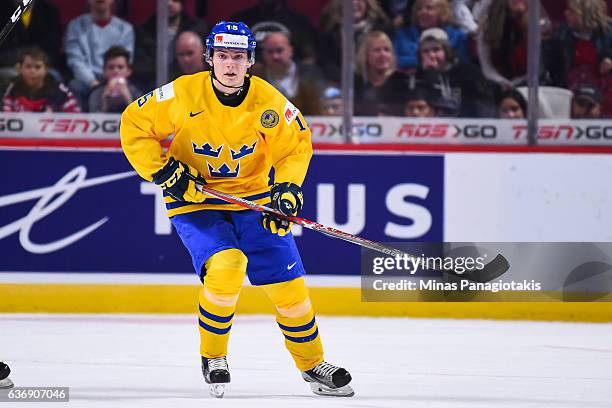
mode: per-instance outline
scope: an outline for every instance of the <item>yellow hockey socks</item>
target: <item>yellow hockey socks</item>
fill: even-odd
[[[206,274],[204,278],[204,286],[200,292],[199,299],[199,312],[200,352],[202,356],[209,358],[226,356],[230,331],[238,297],[245,277],[247,261],[246,257],[239,249],[227,249],[213,255],[205,262]]]
[[[310,370],[319,363],[323,361],[323,354],[322,343],[319,335],[314,313],[303,278],[300,277],[288,282],[267,285],[263,286],[265,292],[275,305],[277,309],[277,322],[285,338],[285,344],[300,371]]]

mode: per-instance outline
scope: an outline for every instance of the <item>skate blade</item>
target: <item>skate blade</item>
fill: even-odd
[[[13,388],[14,386],[13,382],[8,378],[3,379],[5,380],[0,380],[0,389],[6,389]]]
[[[313,382],[309,382],[310,386],[313,393],[317,395],[325,396],[344,397],[351,397],[355,395],[354,391],[350,385],[345,386],[333,389],[325,386],[321,384]]]
[[[225,385],[226,384],[223,383],[219,384],[210,384],[209,388],[209,392],[212,397],[217,398],[223,398],[225,390]]]

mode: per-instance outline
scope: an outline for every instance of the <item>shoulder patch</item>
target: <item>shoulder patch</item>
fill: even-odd
[[[298,113],[298,110],[288,99],[283,110],[283,115],[285,120],[288,126],[294,119],[295,119]]]
[[[279,116],[274,110],[270,109],[265,111],[264,111],[261,117],[261,122],[262,126],[266,128],[270,128],[274,127],[278,124],[279,120]]]
[[[174,98],[175,95],[174,90],[174,82],[173,82],[166,84],[157,89],[156,98],[158,103],[159,102]]]

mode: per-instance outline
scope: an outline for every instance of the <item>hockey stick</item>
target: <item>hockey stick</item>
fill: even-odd
[[[366,248],[395,257],[401,257],[416,258],[416,256],[409,254],[395,248],[389,247],[373,241],[327,226],[320,224],[310,220],[294,216],[288,216],[277,210],[249,201],[245,199],[211,189],[202,184],[196,183],[197,188],[204,193],[222,200],[226,202],[236,204],[249,209],[260,212],[273,214],[278,217],[318,232],[333,238],[341,239]],[[509,268],[509,262],[499,253],[495,258],[481,269],[466,270],[465,272],[460,273],[453,270],[439,269],[432,269],[443,273],[477,282],[488,282],[497,278],[506,272]]]
[[[12,15],[9,20],[0,32],[0,44],[2,44],[11,31],[15,25],[21,18],[22,15],[33,2],[35,0],[22,0],[15,11]]]

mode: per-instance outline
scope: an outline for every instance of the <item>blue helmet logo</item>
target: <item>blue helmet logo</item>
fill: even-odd
[[[225,49],[246,50],[251,65],[255,62],[255,53],[256,41],[252,32],[248,26],[241,22],[229,22],[221,21],[214,26],[206,40],[206,61],[212,65],[212,55],[214,49]]]

